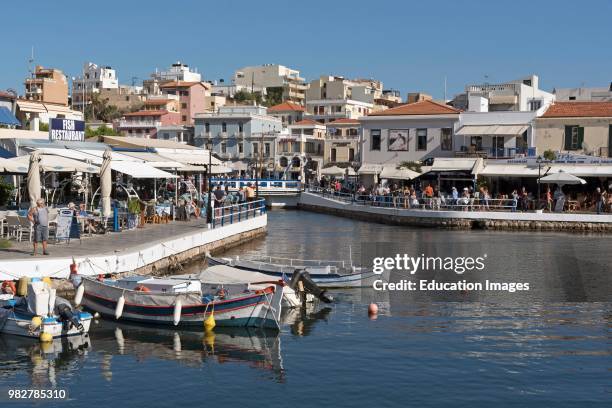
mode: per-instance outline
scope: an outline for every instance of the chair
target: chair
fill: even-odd
[[[20,243],[22,240],[24,232],[28,234],[29,242],[32,242],[33,236],[33,226],[27,217],[22,217],[18,216],[18,222],[16,228],[16,237]]]
[[[16,236],[16,232],[18,228],[19,224],[19,217],[16,215],[7,215],[5,219],[5,223],[7,230],[7,238],[17,237]]]

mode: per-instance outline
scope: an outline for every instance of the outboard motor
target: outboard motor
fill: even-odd
[[[297,290],[298,282],[302,282],[304,289],[304,291],[311,294],[322,301],[326,303],[330,303],[334,300],[331,296],[326,293],[326,290],[322,289],[314,282],[310,276],[310,274],[303,269],[298,269],[293,272],[292,278],[289,285],[292,289]]]
[[[65,329],[69,330],[72,325],[82,332],[84,328],[79,319],[76,317],[70,304],[66,299],[60,298],[59,297],[56,299],[55,310],[56,314],[59,316],[59,320],[63,323]]]

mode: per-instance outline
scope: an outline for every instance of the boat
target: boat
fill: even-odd
[[[278,278],[291,278],[294,273],[302,270],[308,272],[312,281],[322,288],[354,288],[371,287],[375,280],[383,280],[388,281],[388,273],[380,275],[364,268],[346,265],[343,261],[331,261],[303,260],[265,256],[242,258],[237,256],[233,258],[208,256],[208,265],[224,265],[248,271],[261,273]]]
[[[0,333],[25,337],[38,338],[44,341],[50,341],[56,338],[82,335],[88,332],[93,318],[91,314],[75,310],[66,299],[56,296],[56,292],[48,283],[34,277],[27,285],[27,291],[24,297],[17,295],[12,284],[11,289],[0,295]]]
[[[227,290],[231,293],[238,293],[248,290],[263,289],[272,282],[272,277],[263,273],[248,271],[225,265],[210,266],[197,274],[181,275],[175,275],[168,278],[174,279],[198,279],[208,291]],[[282,308],[289,308],[298,307],[306,303],[313,302],[317,299],[321,300],[326,303],[332,303],[332,297],[314,283],[309,277],[307,271],[302,273],[293,275],[293,277],[284,288],[282,303]]]
[[[118,279],[99,277],[83,277],[77,289],[75,302],[82,301],[83,306],[106,317],[148,324],[183,326],[202,326],[205,320],[212,315],[216,326],[225,327],[254,327],[279,329],[279,322],[284,286],[283,282],[271,282],[261,289],[230,293],[226,289],[213,292],[202,290],[201,282],[196,279],[163,279],[137,275]]]

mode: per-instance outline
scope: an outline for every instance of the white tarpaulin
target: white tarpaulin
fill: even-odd
[[[28,173],[28,166],[8,159],[0,158],[0,172],[11,173]]]
[[[177,176],[171,173],[166,172],[151,166],[147,164],[138,162],[116,161],[113,159],[111,163],[111,167],[112,169],[121,173],[129,175],[135,178],[140,178],[144,179],[149,178],[161,179],[168,178],[176,178]]]
[[[146,163],[156,168],[169,169],[181,168],[185,166],[183,163],[177,162],[161,156],[158,154],[150,152],[136,152],[126,151],[120,153],[124,156],[131,157]]]
[[[395,165],[385,165],[382,170],[379,176],[382,179],[408,180],[416,178],[420,176],[420,173],[414,171],[406,168],[397,169]]]
[[[84,172],[97,174],[99,171],[99,167],[80,161],[65,157],[47,154],[40,154],[41,159],[40,163],[40,167],[43,171],[50,172]],[[21,156],[9,159],[7,159],[23,166],[29,162],[29,155],[25,156]]]
[[[345,175],[347,170],[339,167],[337,166],[330,166],[332,167],[325,168],[321,170],[321,174],[324,175],[341,177]],[[351,176],[355,175],[355,171],[350,167],[348,167],[348,175]]]
[[[374,164],[364,163],[358,170],[358,174],[379,174],[382,170],[383,166],[379,164]]]
[[[430,171],[472,171],[477,160],[476,158],[467,159],[463,158],[435,158],[432,166]]]
[[[107,149],[104,154],[104,158],[102,164],[100,172],[101,205],[102,209],[102,213],[104,217],[109,217],[111,213],[111,202],[110,198],[112,187],[111,162],[112,164],[112,153],[111,149]]]
[[[247,271],[224,265],[214,265],[216,266],[211,266],[197,274],[193,275],[180,275],[177,277],[184,278],[199,279],[201,282],[211,284],[243,284],[261,282],[268,282],[275,279],[269,275],[257,272]]]
[[[170,160],[179,162],[184,164],[199,165],[208,165],[209,161],[209,155],[207,150],[187,150],[179,151],[179,149],[166,149],[160,148],[156,150],[159,155]],[[211,165],[219,165],[223,164],[221,161],[213,156],[211,159]]]

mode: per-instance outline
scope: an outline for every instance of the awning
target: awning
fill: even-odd
[[[515,95],[497,95],[489,97],[489,104],[516,104],[518,100],[517,96]]]
[[[121,173],[129,175],[135,178],[147,179],[150,178],[160,179],[169,178],[176,178],[177,176],[171,173],[166,172],[144,163],[123,161],[116,161],[113,159],[111,163],[111,169],[112,169]]]
[[[379,164],[374,164],[364,163],[358,170],[358,174],[379,174],[382,170],[383,166]]]
[[[479,176],[492,177],[538,177],[538,168],[529,167],[525,165],[497,164],[487,164],[484,169],[480,171]],[[548,166],[540,168],[543,175],[548,168]]]
[[[221,165],[219,166],[212,166],[211,170],[211,174],[223,174],[230,173],[234,171],[232,168],[225,166]]]
[[[236,161],[234,162],[229,162],[226,164],[234,170],[239,171],[245,171],[248,169],[248,165],[246,162],[240,161]]]
[[[471,172],[477,160],[476,158],[435,158],[430,170],[431,172],[452,171],[467,171]]]
[[[53,172],[82,172],[98,174],[99,172],[99,167],[91,164],[65,157],[47,154],[41,154],[40,168],[44,171]],[[30,155],[24,155],[7,160],[16,162],[21,166],[25,166],[27,170],[29,165]]]
[[[1,106],[0,107],[0,124],[12,126],[20,126],[21,124],[13,114],[7,107]]]
[[[612,165],[608,164],[598,165],[578,165],[550,164],[545,164],[541,166],[540,173],[542,176],[562,172],[574,175],[580,177],[612,177]],[[534,166],[506,164],[487,164],[478,176],[499,177],[538,177],[538,167]]]
[[[199,153],[194,153],[193,151],[185,152],[176,152],[158,151],[158,154],[163,157],[170,160],[185,164],[198,165],[208,165],[209,161],[209,156],[208,151],[202,151]],[[223,163],[218,159],[212,156],[211,161],[211,165],[220,165]]]
[[[120,154],[124,156],[132,157],[136,159],[141,160],[154,167],[159,168],[166,168],[171,169],[184,167],[184,164],[179,162],[170,160],[167,158],[155,153],[149,152],[141,152],[121,151]],[[117,151],[114,151],[113,154],[117,154]]]
[[[379,176],[382,179],[408,180],[416,178],[420,176],[420,173],[414,171],[406,168],[397,169],[395,165],[385,165],[382,170]]]
[[[44,104],[42,103],[23,101],[17,101],[17,105],[20,111],[24,112],[33,113],[46,113],[47,111]]]
[[[455,135],[464,136],[479,136],[492,135],[515,136],[520,136],[528,129],[529,125],[525,124],[520,125],[466,125],[457,131]]]
[[[337,166],[332,166],[327,168],[323,168],[320,173],[323,175],[336,176],[340,177],[346,175],[346,174],[348,168],[348,175],[350,176],[354,176],[356,172],[352,169],[354,168],[348,167],[347,169],[341,168]]]
[[[20,162],[13,160],[2,158],[0,158],[0,172],[7,173],[28,173],[28,165],[25,165]]]

